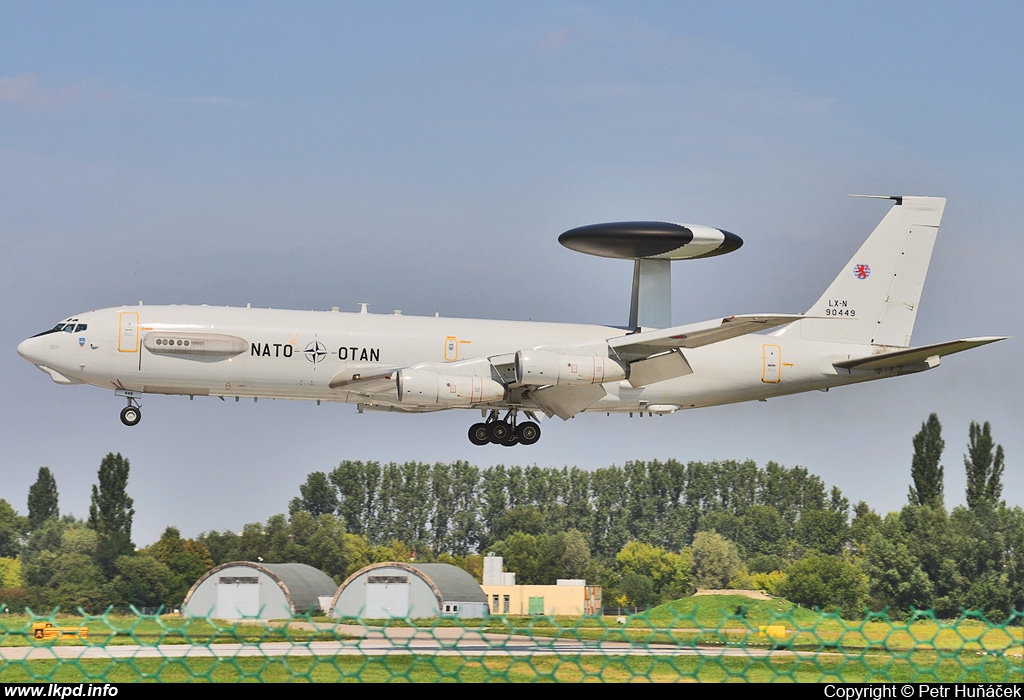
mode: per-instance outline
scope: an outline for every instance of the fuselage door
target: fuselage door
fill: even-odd
[[[443,357],[444,356],[444,361],[451,362],[458,360],[459,350],[459,342],[456,336],[447,336],[445,340]]]
[[[778,383],[781,381],[780,360],[780,347],[777,345],[766,345],[761,346],[763,347],[763,359],[762,382],[767,383]]]
[[[138,312],[119,312],[119,324],[118,351],[125,353],[131,353],[138,352],[139,348],[139,335],[138,331],[139,317]]]

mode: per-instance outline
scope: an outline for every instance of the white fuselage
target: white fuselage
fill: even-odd
[[[374,408],[420,411],[454,407],[442,405],[400,405],[394,392],[382,392],[370,398],[364,393],[329,387],[330,380],[345,371],[368,372],[381,368],[413,367],[426,363],[436,368],[471,359],[496,357],[513,349],[571,347],[625,335],[625,331],[607,326],[374,314],[199,306],[141,306],[95,310],[75,316],[73,329],[42,333],[19,344],[18,352],[60,383],[84,383],[106,388],[151,393],[316,400],[354,403]],[[661,412],[767,398],[886,377],[900,373],[892,370],[858,371],[837,370],[832,363],[873,352],[868,346],[802,340],[798,333],[744,336],[684,351],[693,373],[635,388],[627,380],[603,383],[607,395],[584,410],[614,412],[656,410]],[[537,409],[529,398],[510,394],[504,398],[461,407]],[[188,339],[205,339],[207,350],[189,354]]]

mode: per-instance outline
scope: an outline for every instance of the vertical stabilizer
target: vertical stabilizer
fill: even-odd
[[[806,312],[811,318],[800,321],[784,332],[795,333],[808,340],[909,347],[918,307],[935,240],[945,204],[945,197],[888,197],[896,203],[817,302]]]

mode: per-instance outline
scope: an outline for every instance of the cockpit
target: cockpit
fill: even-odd
[[[71,318],[57,324],[52,328],[37,334],[31,337],[37,337],[57,332],[74,333],[78,333],[87,330],[87,324],[79,322],[78,318]]]

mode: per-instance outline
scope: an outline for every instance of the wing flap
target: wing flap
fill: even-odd
[[[978,337],[952,341],[913,348],[909,348],[886,352],[865,357],[857,358],[834,362],[833,367],[850,370],[868,370],[889,369],[926,363],[933,358],[939,358],[1005,339],[1007,337]]]
[[[564,420],[568,420],[578,413],[584,410],[603,398],[607,393],[603,386],[599,384],[583,386],[551,385],[540,389],[530,391],[530,396],[537,405],[550,417],[556,415]]]
[[[630,364],[630,373],[628,379],[631,386],[637,388],[662,381],[691,374],[693,371],[687,360],[679,350],[675,349],[668,352],[645,359],[635,361]]]

